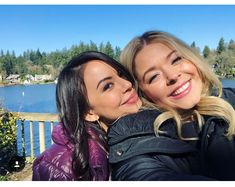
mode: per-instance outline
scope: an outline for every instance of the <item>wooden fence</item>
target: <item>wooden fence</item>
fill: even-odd
[[[34,159],[35,155],[34,149],[35,151],[34,144],[35,139],[34,136],[34,131],[35,125],[34,127],[33,122],[38,122],[38,127],[39,137],[39,152],[42,153],[46,148],[45,137],[45,125],[46,123],[50,123],[50,132],[46,132],[51,134],[52,130],[53,130],[54,124],[58,122],[58,116],[57,114],[41,113],[26,113],[22,112],[17,114],[20,118],[19,123],[20,121],[21,127],[21,132],[22,142],[23,154],[25,154],[25,130],[24,130],[27,124],[29,125],[30,143],[30,157]],[[27,120],[30,123],[26,123]],[[53,143],[52,141],[51,139],[51,143]]]

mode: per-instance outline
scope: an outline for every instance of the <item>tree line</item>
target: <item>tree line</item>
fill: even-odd
[[[71,58],[80,53],[88,50],[99,51],[105,53],[110,56],[117,60],[118,60],[121,52],[121,48],[117,46],[113,47],[110,42],[97,44],[91,41],[87,44],[81,41],[79,44],[71,46],[69,49],[66,48],[47,53],[45,52],[41,52],[38,48],[35,52],[35,50],[29,50],[25,51],[22,55],[16,56],[14,51],[10,52],[8,51],[4,52],[2,49],[0,52],[0,73],[4,79],[11,74],[18,74],[23,77],[28,74],[34,75],[37,74],[51,74],[56,77],[65,64],[68,63]],[[231,40],[227,43],[221,38],[216,49],[211,49],[206,45],[202,51],[197,47],[195,42],[191,43],[191,47],[198,51],[202,56],[211,66],[217,75],[228,78],[235,77],[235,41]]]
[[[211,49],[206,45],[202,51],[197,47],[194,41],[191,45],[191,47],[197,50],[202,56],[211,66],[216,74],[222,78],[235,78],[235,44],[234,40],[231,39],[227,44],[222,36],[222,38],[219,41],[216,49]]]
[[[113,47],[110,42],[104,43],[100,43],[98,47],[94,42],[90,41],[89,45],[81,42],[77,45],[72,46],[68,49],[65,48],[61,50],[57,50],[49,53],[41,52],[38,48],[36,51],[32,50],[28,50],[21,55],[16,56],[14,51],[12,52],[6,51],[6,54],[2,49],[0,52],[0,73],[4,79],[11,74],[19,74],[22,76],[29,74],[33,75],[38,74],[51,74],[56,77],[65,64],[69,62],[74,56],[79,54],[82,52],[89,50],[95,51],[99,51],[105,53],[118,60],[120,55],[121,51],[120,47]]]

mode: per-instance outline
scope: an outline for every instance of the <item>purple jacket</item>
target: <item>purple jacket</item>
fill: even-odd
[[[32,181],[69,181],[76,180],[74,174],[72,170],[72,158],[74,147],[74,145],[70,143],[64,132],[61,124],[58,124],[53,130],[52,134],[52,138],[54,142],[54,144],[37,157],[33,164],[33,172]],[[107,156],[105,152],[98,144],[95,140],[88,140],[89,148],[89,155],[90,159],[89,160],[92,176],[94,181],[97,180],[102,180],[100,181],[108,180],[109,175],[108,168],[108,161]],[[90,129],[89,128],[88,133],[90,134],[97,133]]]

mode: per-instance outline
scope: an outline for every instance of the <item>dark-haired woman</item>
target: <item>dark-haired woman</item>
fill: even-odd
[[[61,72],[58,78],[58,82],[56,88],[56,99],[58,111],[61,122],[53,129],[52,137],[54,144],[40,155],[34,162],[33,167],[33,180],[42,180],[46,181],[51,180],[109,180],[109,175],[107,153],[108,149],[106,139],[107,124],[111,123],[121,116],[131,113],[136,113],[142,104],[133,86],[134,81],[130,74],[117,61],[102,53],[89,51],[91,52],[85,52],[72,59],[64,68]]]

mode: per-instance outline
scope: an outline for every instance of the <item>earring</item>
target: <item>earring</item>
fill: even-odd
[[[96,120],[101,129],[105,131],[106,132],[107,132],[108,126],[105,124],[99,121],[99,119]]]
[[[97,120],[96,120],[98,124],[100,127],[101,129],[102,127],[102,125],[100,121],[99,120],[98,118]]]

